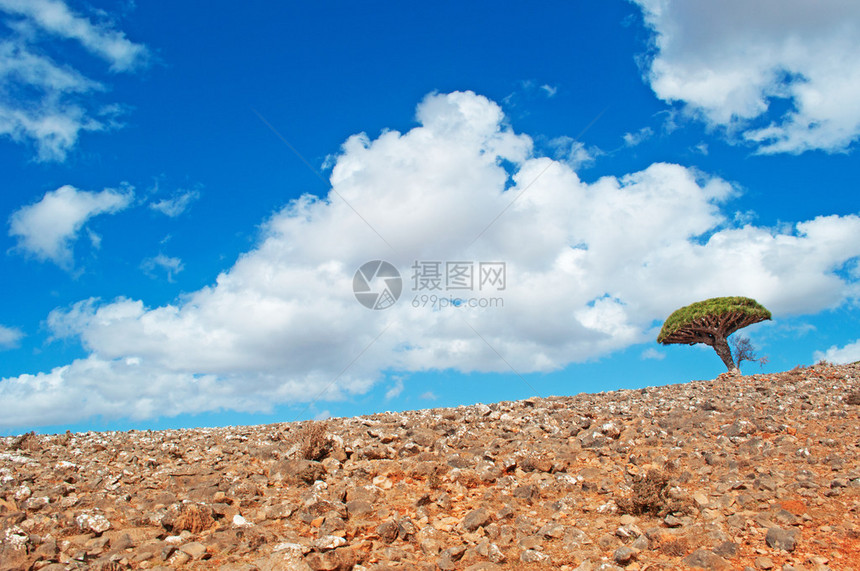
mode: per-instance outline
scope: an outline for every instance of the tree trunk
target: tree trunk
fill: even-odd
[[[714,335],[712,346],[727,368],[729,372],[735,372],[739,370],[738,366],[735,364],[728,344],[726,338],[720,335]]]

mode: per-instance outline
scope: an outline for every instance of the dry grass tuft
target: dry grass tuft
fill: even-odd
[[[10,449],[14,451],[26,450],[35,451],[39,450],[39,440],[34,431],[30,431],[30,432],[22,434],[14,439],[11,444]]]
[[[321,421],[312,421],[301,426],[296,435],[296,440],[300,445],[299,453],[300,457],[306,460],[316,461],[320,461],[326,458],[332,449],[332,442],[328,435],[327,424]]]
[[[661,543],[658,548],[660,552],[666,555],[676,557],[681,557],[686,555],[692,551],[692,546],[690,542],[687,538],[681,537]]]
[[[670,485],[669,475],[664,471],[656,470],[649,470],[647,474],[637,476],[632,485],[632,492],[630,498],[622,498],[616,502],[621,512],[636,515],[650,514],[658,516],[663,516],[669,513],[680,511],[687,511],[682,503],[672,500],[668,496]]]
[[[210,507],[194,504],[184,504],[172,524],[172,530],[175,534],[185,530],[195,534],[199,533],[211,527],[215,522]]]

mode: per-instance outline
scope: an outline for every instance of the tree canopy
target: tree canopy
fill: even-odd
[[[771,312],[752,298],[735,296],[713,298],[691,304],[675,311],[667,318],[657,339],[660,344],[689,344],[704,343],[713,347],[729,370],[736,370],[737,366],[732,357],[726,339],[730,335],[739,329],[758,322],[771,319]]]

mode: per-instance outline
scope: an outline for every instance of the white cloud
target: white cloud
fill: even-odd
[[[99,105],[90,99],[93,93],[106,90],[102,83],[89,79],[75,69],[52,59],[43,47],[54,39],[70,39],[78,41],[87,51],[109,62],[113,71],[129,71],[146,63],[148,51],[145,46],[129,42],[122,33],[104,25],[95,25],[88,20],[72,13],[64,3],[56,0],[0,0],[0,10],[11,17],[5,21],[13,33],[0,43],[0,136],[6,136],[16,142],[27,142],[36,145],[38,161],[63,161],[76,144],[81,132],[106,130],[117,126],[115,119],[119,108],[115,105]]]
[[[815,362],[823,360],[836,364],[845,364],[860,361],[860,339],[842,347],[832,346],[825,351],[816,351],[814,355]]]
[[[46,32],[61,38],[76,40],[88,51],[100,57],[111,64],[111,69],[115,71],[128,71],[146,63],[149,54],[146,47],[129,41],[124,33],[105,25],[96,25],[89,20],[73,13],[62,0],[0,0],[0,9],[8,13],[23,17]]]
[[[842,0],[811,2],[804,0],[725,0],[717,3],[700,0],[632,0],[642,7],[646,23],[654,30],[656,52],[648,64],[648,81],[659,99],[684,103],[689,111],[702,117],[712,125],[720,125],[756,144],[761,153],[798,153],[808,150],[843,151],[860,136],[860,58],[860,3]],[[787,110],[774,112],[775,100],[788,100]]]
[[[0,135],[6,135],[16,142],[31,141],[36,144],[39,161],[63,160],[74,145],[82,131],[97,131],[106,128],[105,123],[92,116],[78,100],[68,96],[84,94],[104,89],[102,85],[86,78],[74,70],[57,64],[45,56],[32,54],[25,46],[9,41],[2,41],[0,45]],[[22,93],[26,90],[32,90],[40,94],[40,100],[35,103]]]
[[[556,95],[558,89],[556,86],[552,86],[548,84],[544,84],[539,88],[541,89],[545,92],[548,98],[551,98]]]
[[[149,207],[154,210],[158,211],[167,216],[173,218],[178,216],[187,210],[193,202],[199,198],[199,192],[195,190],[189,191],[182,191],[175,196],[169,199],[163,199],[154,203],[150,203]]]
[[[430,95],[417,107],[419,126],[405,133],[385,131],[376,140],[359,133],[344,143],[331,172],[332,191],[325,200],[303,195],[265,223],[261,241],[207,287],[183,296],[178,303],[150,308],[140,299],[88,300],[53,311],[46,322],[55,337],[79,339],[91,356],[51,372],[0,381],[0,396],[13,412],[1,421],[13,425],[59,422],[91,415],[144,417],[219,409],[268,410],[277,403],[308,401],[323,387],[332,386],[324,401],[364,392],[385,375],[432,370],[509,372],[509,364],[521,374],[554,370],[653,339],[653,324],[686,303],[719,295],[745,295],[758,299],[777,316],[818,312],[860,297],[856,278],[839,271],[847,261],[860,255],[860,216],[824,216],[778,229],[736,224],[721,205],[738,193],[728,182],[679,165],[657,163],[640,172],[584,183],[566,163],[533,155],[532,139],[511,129],[497,104],[470,92]],[[415,260],[504,261],[507,265],[507,289],[474,293],[504,299],[504,308],[414,308],[410,268]],[[352,293],[354,271],[365,261],[384,258],[402,270],[405,288],[401,301],[385,311],[371,311],[358,304]]]
[[[157,271],[162,271],[166,273],[168,282],[173,282],[175,275],[179,273],[185,268],[180,258],[167,256],[159,252],[157,256],[145,259],[141,264],[141,268],[145,273],[151,277],[155,277]]]
[[[386,400],[389,400],[395,398],[401,394],[404,388],[403,378],[398,377],[394,379],[394,384],[386,392],[385,396]]]
[[[16,328],[12,328],[0,325],[0,350],[13,348],[17,347],[20,339],[24,336],[23,332]]]
[[[624,144],[629,147],[636,146],[653,136],[653,130],[649,127],[645,127],[634,133],[629,132],[624,134],[623,137]]]
[[[435,400],[438,398],[436,394],[431,391],[426,391],[420,395],[420,398],[426,400]]]
[[[553,150],[555,159],[562,161],[575,171],[585,167],[591,166],[595,161],[597,157],[604,153],[598,148],[593,146],[589,148],[583,143],[568,136],[560,136],[549,141],[549,145]]]
[[[652,347],[644,350],[641,355],[641,359],[659,360],[663,360],[666,354]]]
[[[133,195],[131,189],[122,190],[106,189],[100,192],[78,190],[68,184],[56,190],[47,192],[37,203],[21,207],[10,216],[10,224],[9,235],[18,238],[17,249],[34,256],[39,260],[52,262],[66,269],[73,267],[73,254],[72,247],[80,231],[89,219],[100,214],[115,213],[127,207],[131,202]],[[94,245],[101,242],[97,236]]]

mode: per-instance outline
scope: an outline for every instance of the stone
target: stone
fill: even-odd
[[[463,527],[466,531],[472,532],[481,527],[487,525],[490,521],[490,513],[485,508],[479,508],[469,512],[463,519],[461,523]]]
[[[197,560],[203,558],[207,553],[206,547],[203,543],[199,542],[192,542],[185,544],[181,545],[179,549],[190,556],[193,559]]]
[[[705,549],[697,549],[692,553],[683,558],[682,562],[689,567],[708,570],[728,570],[732,568],[730,564],[724,559],[712,551]]]
[[[502,571],[503,568],[497,564],[492,562],[479,562],[471,565],[465,568],[465,571]]]
[[[521,553],[520,560],[524,563],[530,563],[543,562],[548,560],[549,556],[545,554],[540,551],[533,549],[527,549]]]
[[[393,520],[388,520],[377,526],[376,531],[382,541],[389,543],[393,542],[397,538],[399,531],[399,525]]]
[[[104,515],[97,513],[82,513],[75,518],[75,521],[80,529],[86,531],[91,531],[97,533],[103,533],[111,528],[111,524]]]
[[[738,545],[731,541],[725,541],[713,549],[713,552],[718,555],[725,558],[731,558],[736,556],[738,552]]]
[[[275,470],[279,474],[286,479],[305,484],[313,484],[315,481],[323,479],[326,472],[324,466],[319,462],[307,460],[286,460],[278,464]]]
[[[613,557],[614,561],[622,565],[626,565],[632,562],[635,558],[636,554],[635,550],[627,546],[622,546],[615,550]]]
[[[356,563],[356,557],[354,552],[349,546],[323,552],[316,552],[308,554],[305,558],[305,563],[314,571],[351,571],[354,567]]]
[[[771,527],[767,532],[765,540],[768,546],[777,549],[781,549],[790,552],[795,550],[797,543],[797,539],[799,534],[797,530],[787,530],[777,527]]]
[[[300,551],[288,550],[282,550],[275,552],[268,556],[261,558],[255,560],[253,568],[241,571],[313,571],[312,567],[305,561]]]
[[[312,545],[316,551],[326,551],[335,549],[346,545],[346,540],[342,537],[331,535],[326,535],[315,540]]]
[[[373,513],[374,509],[371,502],[364,500],[354,500],[346,502],[346,505],[349,517],[361,517]]]

